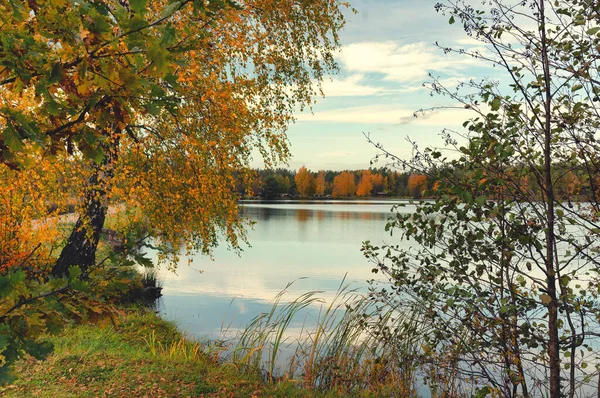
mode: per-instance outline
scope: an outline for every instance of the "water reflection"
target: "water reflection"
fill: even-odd
[[[295,211],[296,213],[296,217],[297,221],[302,222],[306,222],[309,218],[310,215],[308,210],[304,209],[299,209]]]
[[[368,239],[375,242],[389,238],[384,229],[386,221],[390,214],[391,202],[317,203],[286,203],[273,204],[245,203],[241,211],[257,223],[248,235],[251,247],[245,248],[240,256],[222,246],[214,252],[214,260],[199,255],[190,259],[182,258],[177,274],[161,272],[164,287],[161,311],[166,317],[177,321],[180,326],[190,334],[200,337],[218,338],[223,326],[233,330],[248,323],[253,317],[268,309],[269,303],[290,281],[298,281],[287,290],[290,300],[308,291],[321,290],[325,298],[332,297],[346,274],[347,281],[360,286],[366,286],[366,280],[373,278],[371,267],[359,251],[363,241]]]

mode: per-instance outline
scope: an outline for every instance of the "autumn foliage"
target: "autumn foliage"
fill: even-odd
[[[356,192],[356,188],[354,174],[349,172],[343,172],[334,178],[333,185],[333,190],[332,197],[341,197],[352,196]]]
[[[362,174],[361,179],[359,183],[356,191],[356,195],[360,197],[361,196],[369,196],[373,188],[372,179],[373,181],[373,176],[370,170],[365,170]]]
[[[324,195],[327,188],[327,183],[325,177],[325,173],[323,170],[319,171],[315,179],[315,193],[319,195]]]
[[[252,0],[243,3],[227,1],[222,2],[145,0],[126,3],[114,0],[70,2],[62,0],[42,4],[10,0],[0,5],[3,20],[0,80],[0,161],[14,169],[26,169],[28,152],[34,150],[41,156],[83,160],[82,184],[86,189],[77,193],[89,206],[79,209],[78,232],[69,237],[54,273],[63,275],[69,265],[94,262],[95,250],[108,208],[117,198],[125,230],[125,220],[144,221],[160,245],[208,252],[216,243],[221,232],[234,247],[244,235],[244,224],[237,215],[237,184],[241,181],[248,186],[252,177],[248,167],[251,149],[257,149],[268,166],[287,158],[289,153],[285,133],[295,107],[309,106],[323,76],[336,69],[331,55],[338,45],[337,31],[345,24],[337,1],[322,0],[314,2]]]
[[[299,194],[304,197],[309,197],[314,195],[316,191],[316,182],[314,176],[309,172],[305,166],[302,166],[296,174],[295,178],[296,188]]]
[[[408,180],[408,189],[411,195],[415,198],[420,198],[427,189],[427,176],[420,174],[412,174]]]
[[[249,166],[254,150],[269,167],[289,157],[286,131],[296,108],[310,107],[325,75],[337,70],[332,56],[339,46],[338,32],[344,24],[340,1],[320,0],[308,2],[293,0],[206,1],[132,0],[31,1],[9,0],[0,2],[1,27],[0,34],[0,271],[41,269],[39,298],[46,298],[66,287],[55,282],[74,275],[92,276],[107,260],[132,262],[133,238],[154,237],[153,246],[159,250],[159,261],[176,265],[179,252],[206,252],[224,240],[236,249],[244,238],[247,221],[240,219],[238,208],[239,190],[250,191],[255,175]],[[4,300],[0,304],[0,326],[6,326],[9,318],[28,318],[21,310],[39,297],[24,290],[23,273],[13,273],[0,283]],[[97,256],[107,221],[124,242],[119,252]],[[0,329],[0,359],[7,346],[9,329]],[[75,212],[68,216],[58,216],[67,210]],[[16,357],[20,348],[10,347]],[[37,318],[52,318],[47,312]],[[45,328],[40,320],[39,333]]]

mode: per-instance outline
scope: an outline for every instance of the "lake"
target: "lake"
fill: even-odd
[[[176,322],[188,335],[203,339],[216,339],[226,337],[221,331],[227,328],[229,337],[261,313],[270,309],[272,300],[291,282],[296,281],[287,290],[286,299],[291,300],[308,291],[319,290],[324,299],[331,298],[344,280],[359,289],[365,289],[369,280],[377,276],[371,272],[372,267],[360,251],[363,241],[370,240],[377,243],[394,239],[385,230],[386,221],[393,213],[389,210],[400,201],[331,201],[241,202],[242,212],[256,223],[247,236],[251,247],[245,247],[240,256],[225,247],[219,247],[214,251],[213,260],[206,256],[198,255],[190,259],[182,258],[176,274],[162,269],[158,274],[164,291],[158,308],[162,316]],[[413,211],[415,206],[408,204],[401,211]],[[299,329],[306,320],[300,318],[295,326]]]

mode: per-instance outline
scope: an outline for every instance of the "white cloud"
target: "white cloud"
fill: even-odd
[[[378,85],[374,86],[369,84],[364,84],[363,81],[366,76],[362,73],[358,73],[342,79],[338,78],[331,78],[333,79],[323,81],[322,86],[325,97],[335,97],[358,96],[362,97],[380,95],[393,93],[395,94],[415,92],[422,89],[422,85],[407,85],[404,87],[395,89],[393,88],[385,87],[385,85]]]
[[[357,73],[371,73],[375,72],[384,74],[386,80],[404,83],[425,80],[428,72],[438,73],[442,72],[454,75],[461,75],[465,67],[475,65],[479,62],[470,57],[450,54],[445,54],[431,44],[423,42],[418,42],[404,45],[391,41],[385,42],[364,42],[351,44],[344,47],[340,55],[339,59],[347,71]]]
[[[455,42],[460,45],[478,46],[482,46],[482,41],[472,37],[467,37],[456,39]]]
[[[347,96],[366,96],[375,95],[384,91],[385,91],[385,88],[361,84],[361,82],[364,78],[364,74],[356,74],[343,79],[339,79],[335,78],[331,80],[327,80],[323,82],[322,87],[324,93],[326,97]]]
[[[387,124],[412,124],[436,126],[446,126],[450,127],[462,124],[472,114],[464,109],[445,109],[429,111],[423,115],[419,113],[416,118],[414,109],[399,108],[391,105],[369,105],[363,106],[346,108],[327,111],[315,111],[313,115],[305,113],[298,115],[298,122],[319,122],[342,123],[364,123]]]

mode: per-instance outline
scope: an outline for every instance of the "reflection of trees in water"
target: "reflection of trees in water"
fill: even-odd
[[[351,212],[343,211],[336,213],[338,218],[345,220],[356,218],[356,214]]]
[[[319,221],[323,221],[327,219],[354,220],[363,220],[367,221],[382,220],[387,220],[388,214],[386,213],[363,211],[364,212],[352,211],[301,209],[282,209],[267,207],[248,207],[242,209],[242,214],[255,220],[268,220],[274,217],[284,218],[293,216],[298,222],[305,222],[314,217]]]
[[[275,209],[267,207],[245,207],[241,210],[243,215],[252,219],[256,221],[259,220],[268,220],[274,216],[278,209]]]
[[[310,217],[310,211],[306,209],[298,209],[296,212],[296,217],[297,221],[302,222],[306,222]]]
[[[363,220],[374,220],[375,218],[375,214],[373,213],[366,212],[362,213],[358,213],[358,217]]]
[[[367,212],[359,212],[343,211],[341,212],[337,212],[333,213],[336,218],[347,220],[364,220],[368,221],[379,220],[387,220],[387,213]]]

